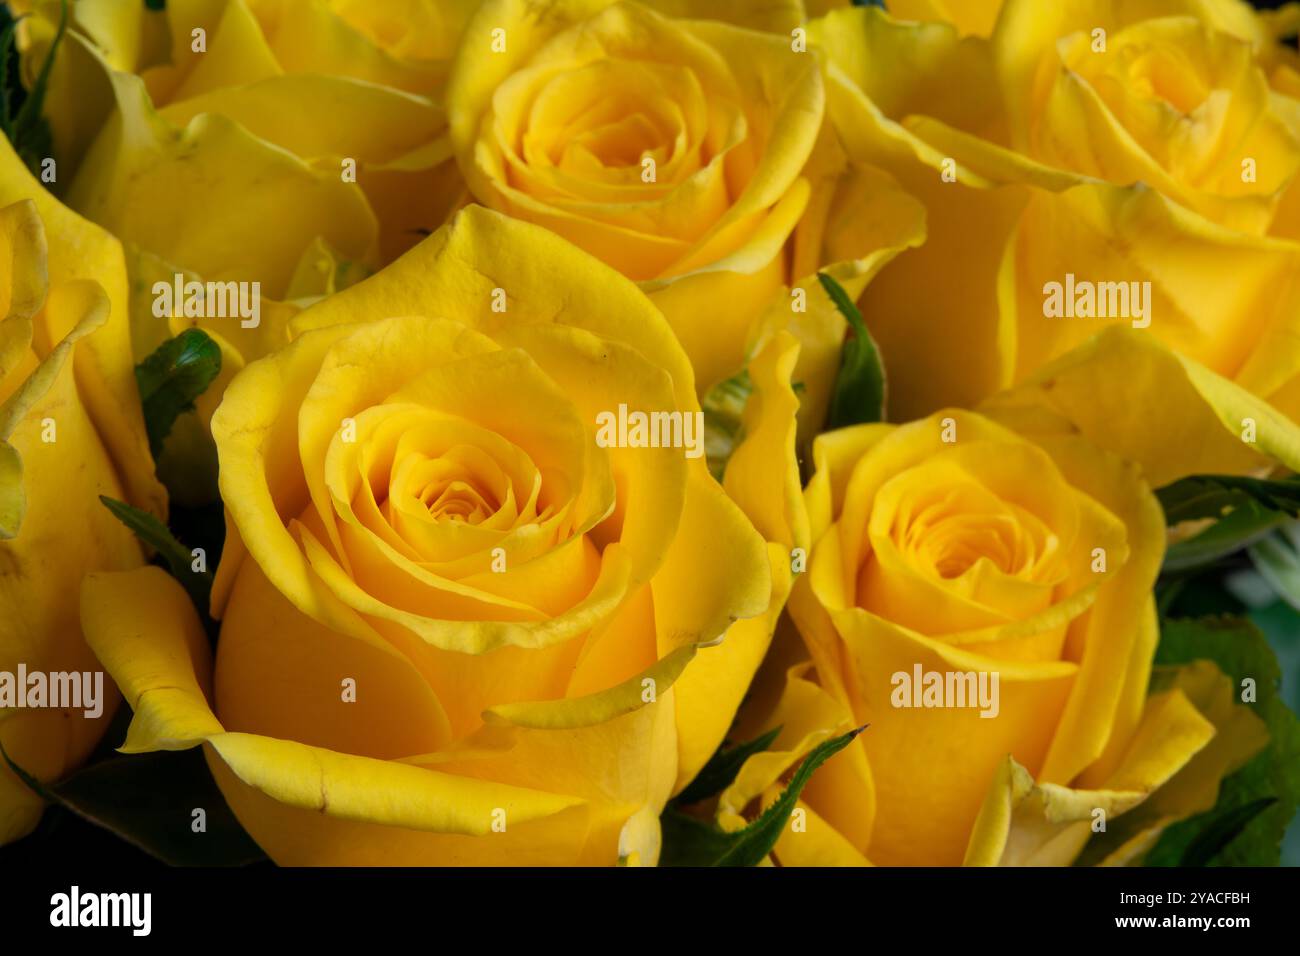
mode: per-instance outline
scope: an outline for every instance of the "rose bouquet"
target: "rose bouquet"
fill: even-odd
[[[901,0],[864,4],[803,0],[10,0],[0,32],[0,844],[29,847],[102,828],[169,864],[452,865],[1276,865],[1300,798],[1295,655],[1300,605],[1300,3],[1259,10],[1241,0]]]

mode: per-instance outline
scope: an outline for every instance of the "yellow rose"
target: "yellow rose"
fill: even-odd
[[[200,410],[206,423],[226,381],[245,363],[287,342],[287,323],[305,301],[330,293],[398,256],[444,222],[465,191],[450,155],[441,93],[457,36],[477,0],[423,0],[378,4],[346,0],[178,0],[155,12],[143,3],[85,0],[70,5],[70,24],[58,49],[45,106],[54,141],[55,179],[48,185],[74,209],[119,237],[126,246],[132,284],[131,317],[137,359],[188,325],[201,325],[223,346],[224,374]],[[186,315],[180,303],[167,299],[160,318],[156,283],[173,284],[178,273],[187,281],[244,283],[246,299],[258,283],[259,315]],[[60,3],[42,1],[23,24],[24,68],[29,82],[44,61],[59,21]]]
[[[212,598],[222,622],[213,677],[197,620],[180,587],[156,569],[87,579],[81,617],[89,640],[135,710],[126,752],[204,745],[217,781],[246,829],[277,862],[330,864],[653,863],[658,856],[658,815],[669,795],[689,782],[720,742],[769,642],[773,616],[783,603],[798,521],[793,394],[787,384],[794,346],[779,336],[756,364],[757,395],[738,456],[755,455],[767,467],[742,469],[724,494],[698,455],[699,413],[690,366],[660,314],[625,278],[544,230],[474,206],[388,268],[300,314],[291,346],[246,367],[231,383],[213,420],[229,531]],[[615,442],[606,415],[676,415],[686,447],[641,447],[633,432]]]
[[[849,726],[869,725],[849,747],[819,770],[803,796],[806,830],[785,832],[774,850],[782,865],[1068,865],[1091,835],[1099,810],[1108,821],[1144,803],[1144,830],[1110,862],[1144,850],[1167,823],[1213,807],[1219,780],[1265,745],[1268,731],[1248,707],[1234,706],[1234,683],[1206,662],[1177,674],[1165,689],[1147,696],[1158,629],[1152,590],[1165,548],[1163,512],[1138,468],[1066,428],[1021,433],[980,414],[948,409],[908,425],[864,425],[824,434],[814,444],[815,473],[806,491],[814,544],[806,575],[798,578],[788,607],[799,636],[783,634],[757,685],[744,733],[781,726],[774,750],[752,758],[720,800],[721,823],[736,826],[748,804],[775,800],[784,773],[822,739]]]
[[[1300,102],[1269,86],[1268,75],[1284,76],[1287,59],[1274,34],[1283,19],[1258,20],[1240,3],[1176,0],[1113,4],[1080,0],[1048,4],[1007,0],[991,40],[961,38],[950,24],[901,24],[875,10],[834,11],[810,30],[828,58],[828,110],[849,156],[882,166],[927,207],[926,245],[901,255],[871,283],[861,301],[890,372],[892,416],[906,421],[948,405],[968,406],[1017,382],[1110,324],[1130,325],[1270,401],[1292,416],[1300,416],[1300,247],[1296,231],[1300,178]]]
[[[681,0],[638,3],[607,0],[492,0],[483,4],[465,30],[447,93],[450,135],[472,198],[493,209],[547,227],[639,283],[668,319],[691,360],[702,392],[739,371],[776,330],[791,329],[803,344],[795,377],[804,384],[804,424],[821,427],[846,326],[812,276],[824,267],[856,294],[889,258],[922,239],[923,211],[878,170],[846,159],[826,125],[821,57],[808,48],[798,0],[760,5]]]
[[[1300,53],[1290,46],[1267,43],[1270,38],[1292,36],[1300,32],[1300,4],[1293,3],[1270,14],[1262,13],[1257,23],[1264,39],[1262,63],[1269,70],[1270,82],[1274,90],[1300,104]]]
[[[12,682],[23,668],[27,674],[100,671],[81,635],[75,603],[68,600],[87,571],[140,567],[145,557],[133,536],[98,502],[98,494],[128,500],[161,514],[166,504],[153,474],[133,372],[127,326],[120,312],[127,294],[121,247],[114,239],[59,205],[28,173],[6,141],[0,136],[0,671]],[[18,766],[48,782],[76,768],[89,755],[107,727],[119,698],[111,682],[104,682],[92,715],[86,707],[31,707],[27,697],[0,705],[0,742]],[[0,845],[25,835],[41,816],[42,802],[4,766],[0,766]]]
[[[1108,4],[1092,0],[1066,0],[1045,9],[1040,3],[1010,0],[992,39],[993,53],[1007,114],[1011,146],[1027,157],[1050,166],[1119,184],[1142,182],[1213,221],[1241,231],[1300,237],[1300,222],[1283,212],[1300,213],[1300,103],[1271,89],[1267,66],[1282,56],[1280,37],[1269,32],[1244,0],[1150,0],[1135,4]]]

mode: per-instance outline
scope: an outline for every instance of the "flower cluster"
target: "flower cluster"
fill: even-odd
[[[783,865],[1055,865],[1173,861],[1222,807],[1261,804],[1218,848],[1218,862],[1261,862],[1258,833],[1281,834],[1300,799],[1300,781],[1238,770],[1284,763],[1295,732],[1250,605],[1300,606],[1300,330],[1300,52],[1300,3],[1261,13],[1241,0],[897,0],[865,6],[830,0],[10,0],[3,22],[21,84],[0,76],[0,734],[0,844],[24,838],[40,820],[45,785],[74,776],[103,739],[126,754],[201,748],[216,788],[259,851],[282,865],[640,865],[741,859]],[[124,741],[107,729],[123,702],[132,715]]]

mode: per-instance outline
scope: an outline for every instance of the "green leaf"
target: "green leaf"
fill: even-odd
[[[777,727],[753,740],[727,749],[720,748],[685,789],[674,800],[680,805],[693,804],[717,795],[732,783],[746,760],[754,754],[767,750],[780,733],[782,727]]]
[[[717,384],[707,392],[701,404],[704,418],[705,432],[704,438],[706,458],[710,472],[721,483],[726,466],[732,454],[744,438],[743,417],[744,411],[754,386],[746,369],[735,375]]]
[[[1266,723],[1271,739],[1263,751],[1222,783],[1218,803],[1211,811],[1169,827],[1146,857],[1147,866],[1175,866],[1185,859],[1199,838],[1201,853],[1227,832],[1222,822],[1230,813],[1240,824],[1205,861],[1210,865],[1249,866],[1277,866],[1280,844],[1300,800],[1300,723],[1279,695],[1281,677],[1277,659],[1260,630],[1251,621],[1237,617],[1166,621],[1156,656],[1157,665],[1179,665],[1198,659],[1213,660],[1239,689],[1244,678],[1256,681],[1257,702],[1237,704],[1249,707]],[[1273,801],[1248,817],[1244,809],[1263,800]]]
[[[1279,598],[1300,611],[1300,533],[1294,523],[1290,523],[1287,527],[1256,542],[1247,551],[1257,570]]]
[[[191,328],[164,342],[136,367],[136,378],[143,405],[147,431],[152,454],[157,459],[161,454],[163,443],[180,413],[194,410],[194,402],[211,384],[221,370],[221,354],[219,346],[201,329]]]
[[[0,6],[0,133],[12,141],[12,104],[14,91],[10,88],[12,53],[16,46],[16,32],[18,20],[11,17],[7,6]]]
[[[41,161],[50,156],[52,151],[52,138],[49,126],[42,114],[42,110],[55,57],[66,32],[68,9],[67,0],[62,0],[58,27],[35,81],[8,127],[6,133],[15,151],[33,173],[39,176]],[[13,35],[11,30],[6,36],[6,45],[12,43]]]
[[[840,367],[833,390],[827,426],[830,430],[856,424],[883,421],[886,396],[886,378],[879,351],[868,330],[862,315],[839,283],[826,273],[818,273],[818,279],[836,307],[849,322],[851,334],[844,342]]]
[[[1239,597],[1225,586],[1223,568],[1213,568],[1202,572],[1160,578],[1156,588],[1156,597],[1161,619],[1172,618],[1193,618],[1244,615],[1248,609]]]
[[[1196,836],[1186,848],[1179,863],[1179,867],[1204,867],[1233,841],[1258,815],[1276,802],[1275,797],[1266,797],[1231,809],[1219,815]]]
[[[178,541],[166,526],[151,514],[120,501],[101,495],[100,500],[113,514],[143,542],[157,552],[166,564],[170,572],[186,589],[203,619],[211,631],[208,615],[210,593],[213,581],[211,572],[193,570],[194,557],[191,551]]]
[[[1186,478],[1158,490],[1157,495],[1165,512],[1167,524],[1171,527],[1185,521],[1218,519],[1200,533],[1169,547],[1162,570],[1166,573],[1178,572],[1209,564],[1249,546],[1300,514],[1300,478],[1271,480],[1222,475],[1200,475]]]
[[[682,867],[687,866],[704,867],[717,865],[715,861],[723,858],[732,844],[731,836],[713,824],[688,815],[670,805],[660,817],[662,848],[659,863],[660,867]]]
[[[1182,479],[1160,489],[1156,493],[1165,512],[1168,525],[1173,525],[1182,521],[1206,518],[1219,518],[1247,501],[1254,501],[1263,511],[1284,512],[1293,517],[1300,516],[1300,477],[1274,480],[1224,475],[1196,475]]]
[[[689,816],[671,806],[661,817],[663,844],[660,866],[755,866],[764,859],[774,846],[796,805],[803,788],[819,766],[851,742],[865,727],[822,743],[804,758],[780,797],[754,821],[739,831],[727,833],[713,825]]]
[[[1250,546],[1287,522],[1289,518],[1285,512],[1266,510],[1253,501],[1247,500],[1235,508],[1225,517],[1215,522],[1196,535],[1171,545],[1167,550],[1161,572],[1167,574],[1185,571],[1205,566]]]
[[[264,854],[241,827],[213,780],[200,748],[114,757],[88,766],[53,784],[44,784],[19,767],[0,746],[0,753],[14,774],[40,797],[69,810],[169,864],[184,866],[238,866],[266,859]],[[194,832],[194,810],[203,809],[205,832]]]

